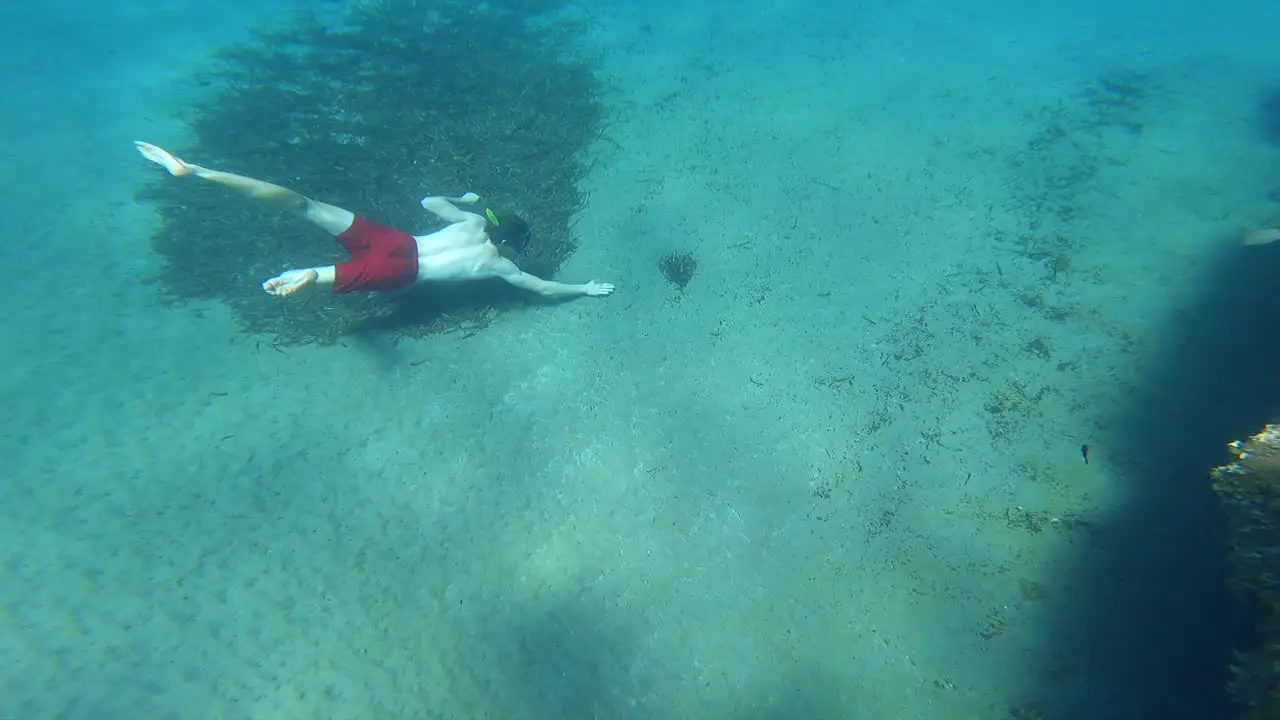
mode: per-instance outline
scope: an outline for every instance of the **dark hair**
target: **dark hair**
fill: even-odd
[[[522,218],[514,214],[496,214],[491,211],[486,211],[486,223],[485,232],[493,243],[501,248],[507,248],[517,252],[523,251],[531,238],[531,230],[527,222]]]

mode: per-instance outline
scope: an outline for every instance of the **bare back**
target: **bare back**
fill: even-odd
[[[415,237],[418,250],[418,281],[461,281],[494,276],[493,263],[501,257],[483,229],[486,223],[480,216],[467,213],[472,216],[451,224],[433,233]]]

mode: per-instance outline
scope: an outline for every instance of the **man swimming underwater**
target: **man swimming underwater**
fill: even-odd
[[[146,142],[134,141],[139,153],[177,177],[195,176],[235,190],[248,197],[297,214],[334,236],[351,256],[351,260],[331,266],[289,270],[262,283],[263,290],[278,297],[289,296],[308,286],[330,286],[334,293],[393,290],[418,282],[455,282],[499,277],[512,285],[548,297],[604,296],[613,292],[614,285],[607,283],[566,284],[544,280],[522,271],[512,261],[501,256],[494,242],[520,247],[528,240],[529,226],[515,215],[499,218],[488,210],[484,216],[458,209],[453,203],[475,203],[480,197],[470,192],[456,198],[426,197],[420,202],[425,209],[451,224],[445,228],[424,236],[415,236],[371,222],[344,209],[314,201],[291,190],[259,180],[217,171],[183,161],[165,150]]]

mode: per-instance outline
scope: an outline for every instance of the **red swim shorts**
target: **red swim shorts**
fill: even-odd
[[[404,232],[370,222],[357,215],[351,226],[335,238],[350,254],[352,260],[335,265],[335,278],[332,290],[335,294],[362,291],[388,291],[408,285],[416,279],[418,268],[418,249],[414,237]]]

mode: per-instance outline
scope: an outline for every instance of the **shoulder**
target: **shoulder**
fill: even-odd
[[[478,258],[478,268],[483,272],[491,276],[503,277],[522,272],[512,261],[502,256],[496,247],[490,243],[486,243],[480,250],[480,254]]]
[[[465,213],[468,217],[453,224],[453,226],[463,232],[487,239],[485,229],[487,224],[485,218],[471,213]]]

